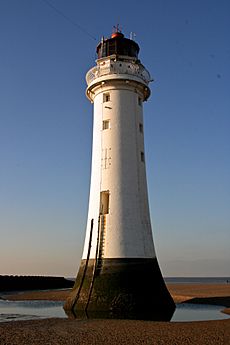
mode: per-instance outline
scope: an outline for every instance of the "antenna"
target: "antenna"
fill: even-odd
[[[131,32],[132,36],[132,38],[131,38],[134,42],[137,36],[135,33],[136,32]]]
[[[137,35],[133,32],[130,32],[130,40],[135,40],[136,36]]]

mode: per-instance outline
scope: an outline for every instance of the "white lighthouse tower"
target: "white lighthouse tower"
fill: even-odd
[[[85,242],[81,264],[75,285],[65,305],[65,310],[72,310],[76,316],[81,315],[84,310],[90,316],[102,315],[106,317],[117,317],[159,319],[170,319],[175,307],[174,303],[164,283],[158,264],[154,248],[149,210],[146,176],[146,165],[144,143],[143,104],[150,95],[150,90],[148,85],[151,80],[149,73],[138,59],[139,47],[137,43],[125,37],[118,29],[108,40],[103,38],[97,47],[98,58],[95,67],[91,68],[86,75],[87,87],[86,94],[88,98],[94,105],[93,144],[92,153],[91,182],[88,215]]]

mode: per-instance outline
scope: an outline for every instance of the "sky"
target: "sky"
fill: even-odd
[[[119,23],[126,38],[133,32],[140,47],[140,59],[155,80],[151,84],[151,96],[144,106],[145,150],[149,197],[154,243],[163,276],[230,276],[230,116],[230,45],[229,41],[230,5],[229,0],[162,0],[124,1],[118,0],[113,3],[103,0],[99,2],[70,0],[0,0],[0,42],[1,46],[0,63],[0,274],[76,276],[81,258],[87,217],[90,177],[93,111],[92,105],[85,97],[85,74],[95,63],[95,50],[102,36],[109,37],[115,24]]]

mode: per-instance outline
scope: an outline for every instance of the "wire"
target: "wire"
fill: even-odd
[[[64,18],[74,26],[90,37],[94,40],[96,40],[96,38],[92,35],[85,29],[81,26],[75,22],[70,18],[63,13],[62,11],[57,8],[47,0],[40,0],[42,1],[48,6],[51,8],[57,13]]]

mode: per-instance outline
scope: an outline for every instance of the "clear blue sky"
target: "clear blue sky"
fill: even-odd
[[[81,256],[86,224],[90,176],[92,123],[92,106],[85,96],[85,74],[95,63],[95,49],[102,36],[110,36],[113,25],[120,24],[126,37],[131,31],[136,33],[136,40],[140,46],[140,58],[155,80],[151,85],[152,95],[144,106],[145,120],[145,139],[148,185],[154,240],[159,261],[164,276],[230,276],[230,65],[230,2],[226,0],[170,0],[116,1],[112,3],[105,1],[48,0],[72,21],[79,25],[81,29],[72,24],[41,0],[0,0],[0,237],[0,274],[41,274],[75,276]],[[97,39],[92,39],[85,30]]]

